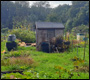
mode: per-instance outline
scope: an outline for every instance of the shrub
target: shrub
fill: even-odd
[[[3,66],[7,66],[11,65],[15,66],[13,65],[22,66],[26,65],[27,67],[30,66],[28,67],[34,66],[32,67],[36,66],[32,63],[36,62],[30,57],[24,56],[25,57],[21,56],[19,57],[12,57],[5,60],[6,59],[2,59],[1,62],[2,67]]]
[[[26,29],[18,28],[19,29],[14,29],[11,31],[10,32],[11,34],[15,34],[17,38],[24,42],[29,43],[34,43],[36,41],[35,38],[35,33],[34,32],[29,30],[30,29]]]
[[[3,33],[8,33],[8,28],[2,28],[1,31]]]
[[[22,79],[20,78],[24,79],[27,77],[22,75],[23,74],[17,73],[8,73],[10,74],[6,73],[8,74],[3,74],[1,77],[1,79]]]
[[[64,41],[64,40],[63,36],[57,36],[59,37],[52,38],[50,42],[50,47],[51,51],[49,52],[56,52],[54,51],[58,52],[62,52],[69,48],[70,46],[70,41]]]
[[[34,60],[32,58],[28,57],[24,57],[20,56],[22,57],[14,57],[10,58],[10,59],[9,63],[13,65],[28,65],[29,66],[33,64],[34,62]]]

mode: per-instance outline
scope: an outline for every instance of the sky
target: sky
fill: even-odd
[[[72,5],[72,2],[70,1],[48,1],[50,5],[51,8],[54,8],[58,6],[59,5],[67,4]],[[30,5],[30,6],[35,2],[37,1],[29,1]],[[16,1],[11,1],[14,2]]]
[[[50,4],[52,8],[57,7],[59,5],[67,4],[71,5],[72,4],[71,1],[48,1]],[[32,3],[37,1],[35,1],[29,1],[30,5],[34,4]]]

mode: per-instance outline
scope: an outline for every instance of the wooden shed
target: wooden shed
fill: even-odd
[[[49,44],[50,39],[54,37],[61,36],[63,36],[64,32],[64,25],[62,23],[52,22],[37,22],[35,23],[36,27],[36,49],[39,50],[40,50],[40,44],[43,42],[48,42]]]

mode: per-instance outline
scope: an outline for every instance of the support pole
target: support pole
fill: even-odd
[[[78,55],[78,45],[77,47],[77,57]]]
[[[85,52],[86,44],[86,40],[85,40],[84,49],[84,53],[83,60],[85,60]],[[86,33],[85,35],[85,39],[86,39]]]

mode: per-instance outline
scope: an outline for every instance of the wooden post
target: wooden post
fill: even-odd
[[[77,47],[77,57],[78,55],[78,45]]]
[[[69,35],[68,37],[68,42],[69,40]]]
[[[84,49],[84,53],[83,60],[85,60],[85,50],[86,44],[86,40],[85,40]],[[86,39],[86,33],[85,35],[85,39]]]
[[[66,32],[65,34],[65,41],[66,39]]]
[[[72,52],[73,50],[73,40],[72,42]]]
[[[66,35],[68,39],[69,42],[69,33],[68,31]]]
[[[5,34],[4,36],[4,41],[5,39]]]
[[[57,53],[59,53],[57,46],[56,49]]]
[[[63,41],[63,46],[65,52],[65,46]]]
[[[51,50],[50,49],[50,40],[49,43],[49,54]]]

